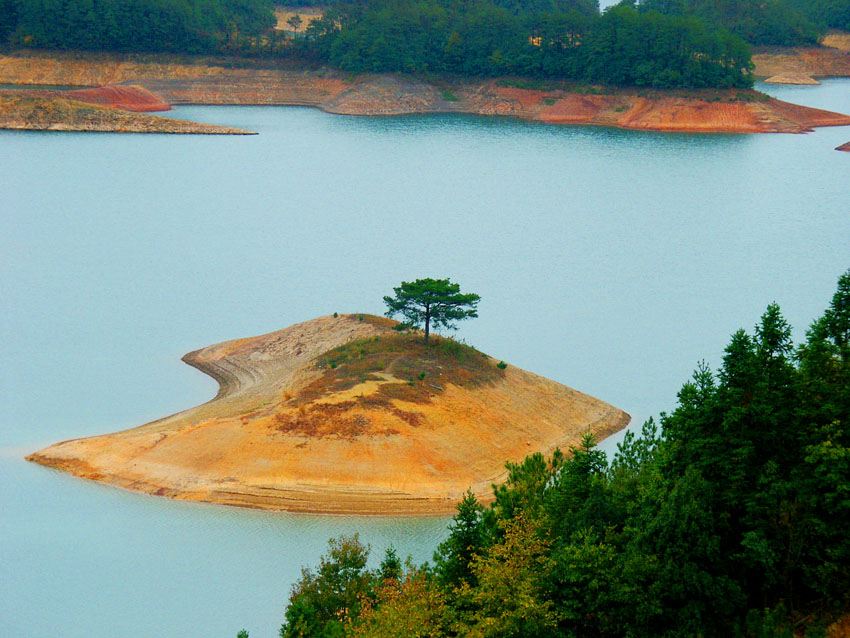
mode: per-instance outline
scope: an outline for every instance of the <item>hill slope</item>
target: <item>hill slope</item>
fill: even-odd
[[[504,461],[518,461],[528,454],[576,444],[588,428],[600,439],[628,425],[629,415],[590,396],[512,366],[500,370],[496,361],[465,345],[438,338],[426,349],[419,336],[392,331],[393,321],[366,315],[317,318],[270,334],[213,345],[185,356],[186,362],[215,378],[221,386],[218,395],[208,403],[131,430],[60,443],[29,456],[28,460],[70,472],[75,475],[157,495],[267,509],[339,513],[404,514],[449,513],[468,487],[486,502],[492,495],[491,484],[505,479]]]

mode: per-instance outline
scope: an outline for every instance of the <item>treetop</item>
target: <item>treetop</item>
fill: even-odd
[[[455,321],[478,317],[477,306],[480,300],[479,295],[472,293],[461,293],[459,284],[451,282],[448,278],[444,279],[423,278],[410,282],[402,282],[400,286],[393,288],[395,297],[385,296],[383,299],[387,307],[386,317],[392,317],[399,314],[410,324],[419,326],[424,324],[426,332],[426,342],[430,325],[455,330]]]

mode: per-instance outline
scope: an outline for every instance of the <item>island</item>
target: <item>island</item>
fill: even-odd
[[[221,387],[216,397],[205,404],[130,430],[59,443],[28,456],[28,460],[82,477],[158,496],[272,510],[331,513],[444,515],[451,513],[468,488],[484,503],[492,500],[492,485],[506,480],[505,462],[578,445],[587,432],[599,440],[626,427],[630,415],[600,400],[488,356],[460,342],[434,336],[427,347],[419,333],[400,330],[397,321],[370,315],[351,314],[322,317],[265,335],[221,343],[187,354],[182,360],[216,379]]]

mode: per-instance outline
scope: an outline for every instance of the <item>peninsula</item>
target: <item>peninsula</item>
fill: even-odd
[[[152,116],[144,111],[169,110],[169,106],[147,91],[138,87],[105,87],[101,89],[73,91],[39,90],[0,90],[0,128],[19,130],[77,131],[100,132],[248,135],[255,133],[231,127],[210,125],[171,118]]]
[[[518,368],[501,363],[462,343],[437,337],[427,347],[419,334],[399,331],[397,321],[369,315],[325,316],[265,335],[213,345],[185,356],[184,361],[215,378],[221,386],[217,397],[202,405],[130,430],[60,443],[28,456],[28,460],[86,478],[155,495],[263,509],[331,513],[392,514],[449,514],[468,488],[485,503],[492,499],[492,485],[506,479],[505,461],[520,461],[529,454],[577,445],[588,431],[599,440],[627,426],[630,415],[600,400]]]

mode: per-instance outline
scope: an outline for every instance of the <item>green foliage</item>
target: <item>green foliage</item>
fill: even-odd
[[[498,368],[502,370],[506,369],[507,368],[507,364],[503,361],[500,361],[497,365]]]
[[[373,597],[366,600],[357,618],[348,620],[346,627],[346,635],[352,638],[442,638],[450,635],[450,614],[445,603],[445,595],[427,573],[409,566],[404,574],[397,580],[385,580],[373,591]]]
[[[503,541],[492,546],[486,554],[475,555],[471,562],[472,581],[463,581],[454,593],[458,612],[455,628],[457,635],[473,638],[500,638],[533,636],[537,638],[545,638],[558,635],[557,630],[559,615],[546,591],[554,564],[549,554],[549,541],[544,538],[531,520],[521,516],[500,522]]]
[[[243,629],[238,632],[237,637],[238,638],[249,638],[249,634],[247,630]]]
[[[785,46],[816,45],[824,30],[820,19],[815,17],[818,13],[811,5],[819,5],[823,7],[830,4],[830,0],[774,0],[770,2],[762,2],[758,0],[735,0],[731,2],[716,2],[712,0],[640,0],[639,6],[642,11],[655,11],[669,15],[692,16],[726,29],[754,45],[770,45]],[[847,0],[836,0],[838,5]]]
[[[850,0],[789,0],[790,5],[818,25],[822,25],[831,28],[850,31]]]
[[[366,569],[369,548],[360,543],[358,535],[329,540],[329,553],[321,558],[319,569],[315,573],[308,569],[302,570],[302,576],[293,587],[285,615],[285,620],[280,630],[280,638],[293,638],[305,636],[332,638],[344,635],[344,623],[347,617],[356,617],[364,597],[372,588],[375,576]]]
[[[450,532],[449,537],[439,545],[434,556],[438,581],[446,588],[456,587],[465,582],[474,582],[472,567],[473,558],[484,548],[485,538],[482,515],[484,509],[470,490],[457,506],[457,512],[449,528]]]
[[[709,0],[698,0],[706,10],[685,6],[685,0],[645,0],[638,11],[627,3],[599,14],[597,0],[375,0],[332,3],[320,19],[312,20],[305,29],[296,16],[287,22],[297,38],[276,31],[272,0],[0,0],[0,43],[39,48],[188,53],[218,52],[306,57],[336,66],[354,76],[361,72],[395,72],[476,76],[520,76],[517,85],[540,85],[542,78],[654,87],[748,87],[752,85],[750,52],[744,41],[722,29],[721,25],[755,42],[778,42],[796,38],[808,42],[820,33],[805,17],[793,28],[787,25],[789,15],[800,16],[781,0],[763,5],[747,0],[755,9],[736,21],[720,19]],[[458,98],[451,90],[443,90],[442,98],[450,102]],[[845,4],[850,0],[818,0]]]
[[[13,44],[39,48],[121,51],[161,51],[188,53],[230,50],[241,47],[243,41],[258,37],[261,33],[275,24],[272,0],[0,0],[0,37],[9,36]]]
[[[379,576],[380,580],[385,581],[389,580],[398,581],[402,576],[402,564],[395,550],[391,545],[386,551],[384,558],[381,563],[379,571]]]
[[[418,326],[424,325],[425,333],[425,343],[429,341],[430,325],[454,330],[455,322],[478,316],[476,308],[480,298],[477,294],[461,293],[459,285],[447,279],[436,279],[426,278],[410,282],[404,282],[399,286],[394,288],[394,297],[386,296],[383,299],[387,307],[386,317],[392,317],[399,314],[404,317],[407,323]]]
[[[752,84],[750,53],[744,42],[691,16],[668,16],[622,6],[599,15],[595,6],[589,3],[551,2],[489,2],[485,0],[458,3],[447,0],[377,0],[366,5],[342,5],[311,26],[314,51],[337,66],[350,71],[437,73],[490,76],[510,74],[523,76],[569,78],[582,81],[660,87],[748,87]]]
[[[397,636],[402,622],[410,636],[596,636],[638,638],[686,636],[760,638],[800,635],[823,636],[825,620],[850,608],[850,270],[841,277],[828,310],[811,325],[801,346],[793,348],[790,328],[776,304],[770,304],[753,331],[734,332],[716,374],[703,362],[679,391],[676,409],[644,424],[640,436],[627,432],[610,465],[588,433],[568,456],[557,451],[549,458],[536,453],[517,463],[507,463],[508,479],[494,489],[494,503],[484,509],[470,492],[462,499],[446,540],[439,546],[431,569],[410,571],[399,579],[395,561],[387,562],[388,584],[368,597],[368,619],[347,624],[355,636]]]

